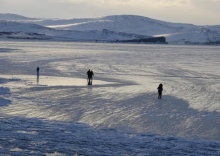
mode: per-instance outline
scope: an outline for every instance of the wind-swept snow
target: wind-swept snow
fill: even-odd
[[[219,65],[219,47],[197,46],[143,45],[83,43],[61,42],[23,42],[1,41],[0,46],[0,122],[1,126],[0,141],[0,153],[12,155],[100,155],[220,155],[220,149],[220,100],[219,93],[220,87],[219,82],[220,78]],[[86,73],[88,69],[92,69],[95,75],[92,86],[86,86],[87,80]],[[157,99],[157,87],[159,83],[164,83],[164,88],[162,100]],[[40,66],[40,78],[37,82],[36,71],[36,66]]]

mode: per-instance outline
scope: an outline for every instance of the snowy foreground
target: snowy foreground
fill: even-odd
[[[220,54],[219,47],[211,46],[189,46],[114,44],[80,43],[64,42],[52,42],[0,41],[0,155],[81,155],[100,155],[104,156],[125,155],[156,155],[160,156],[165,155],[220,155],[220,61]],[[87,86],[86,73],[88,69],[92,69],[95,74],[93,86]],[[164,84],[163,98],[158,101],[156,89],[160,82]],[[40,78],[38,83],[36,77],[36,66],[40,66]]]

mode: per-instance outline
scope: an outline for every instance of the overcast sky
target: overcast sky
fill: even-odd
[[[220,0],[0,0],[0,13],[13,13],[29,17],[42,18],[84,18],[97,17],[109,15],[120,15],[124,14],[129,15],[139,15],[160,20],[171,22],[185,23],[189,23],[199,25],[220,25]]]

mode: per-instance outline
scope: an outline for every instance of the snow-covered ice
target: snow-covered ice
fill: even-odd
[[[133,155],[220,155],[220,73],[219,69],[220,52],[218,46],[185,46],[163,45],[115,44],[86,43],[21,41],[0,41],[0,151],[1,155]],[[95,75],[92,86],[87,86],[86,71],[92,69]],[[160,82],[164,84],[163,99],[157,100],[157,87]],[[40,66],[40,78],[37,82],[36,71],[36,66]]]

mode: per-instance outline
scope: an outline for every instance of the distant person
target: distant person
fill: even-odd
[[[92,81],[93,77],[94,74],[92,70],[89,69],[87,72],[88,80],[87,78],[88,84],[88,85],[92,85]]]
[[[158,89],[157,87],[158,91],[158,99],[161,99],[162,97],[163,85],[164,84],[159,84]]]
[[[40,75],[39,74],[40,68],[38,67],[36,68],[37,76],[37,81],[39,81],[39,77]]]

